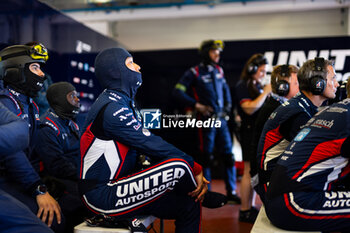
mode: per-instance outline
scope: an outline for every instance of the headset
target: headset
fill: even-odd
[[[277,76],[276,79],[276,93],[280,96],[287,96],[289,92],[290,89],[290,85],[288,81],[281,79],[279,81]],[[289,65],[284,64],[286,65],[280,65],[281,70],[280,71],[280,76],[283,78],[285,77],[288,78],[290,77],[290,74]]]
[[[325,58],[317,57],[314,60],[314,64],[313,73],[317,73],[309,78],[309,83],[310,91],[315,95],[321,95],[323,92],[326,86],[327,82],[319,73],[324,71],[325,62],[324,59]]]
[[[268,64],[268,62],[265,56],[261,55],[258,55],[252,62],[248,64],[247,69],[248,74],[251,75],[255,74],[258,70],[259,66],[264,64]]]

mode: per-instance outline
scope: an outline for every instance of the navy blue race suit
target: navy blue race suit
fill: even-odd
[[[72,120],[60,118],[51,108],[41,118],[41,123],[38,135],[40,139],[37,144],[35,150],[43,163],[44,173],[58,178],[74,180],[78,180],[78,166],[80,161],[79,138],[79,126]]]
[[[250,163],[251,171],[250,169],[251,181],[253,187],[257,184],[258,180],[257,161],[256,156],[260,137],[263,130],[264,126],[272,112],[278,107],[286,101],[288,101],[283,97],[279,96],[271,92],[270,96],[265,101],[263,105],[259,111],[254,127],[255,128],[253,136],[252,145],[252,155],[256,155],[252,157]]]
[[[218,65],[205,65],[202,63],[186,71],[175,87],[175,97],[187,107],[193,107],[197,102],[204,105],[211,106],[213,109],[213,113],[211,117],[215,117],[216,119],[221,121],[221,127],[217,128],[198,128],[199,144],[199,149],[201,153],[199,160],[204,170],[204,175],[207,179],[211,180],[210,165],[212,162],[212,155],[214,150],[215,142],[218,142],[218,147],[225,165],[225,180],[227,193],[231,193],[236,190],[236,173],[234,157],[232,153],[232,140],[225,116],[230,114],[232,104],[230,91],[224,76],[223,69]],[[207,118],[209,117],[198,114],[198,119],[203,120],[209,119]],[[193,97],[188,94],[188,90],[193,92]]]
[[[135,108],[133,102],[137,87],[141,85],[141,74],[130,70],[125,65],[126,58],[131,56],[125,49],[117,48],[103,51],[97,57],[95,63],[96,76],[103,88],[107,88],[98,98],[89,111],[84,127],[80,145],[81,155],[81,162],[80,173],[82,198],[87,207],[94,213],[104,213],[120,219],[132,217],[136,215],[153,215],[160,218],[169,219],[175,219],[176,232],[200,232],[200,204],[187,194],[197,187],[195,176],[203,171],[201,166],[193,161],[192,157],[179,150],[159,137],[154,135],[142,126],[138,112]],[[137,169],[137,161],[140,154],[148,156],[152,161],[152,165],[144,170]]]
[[[273,224],[283,229],[297,231],[322,231],[330,232],[337,231],[348,232],[350,228],[350,195],[349,186],[344,186],[344,179],[348,177],[350,170],[349,160],[350,152],[350,99],[346,99],[341,102],[332,105],[322,110],[309,120],[303,128],[291,142],[284,152],[280,157],[272,174],[267,194],[266,205],[265,207],[267,215]]]
[[[0,187],[13,196],[22,202],[32,210],[35,215],[38,211],[38,206],[36,200],[33,196],[34,191],[39,184],[43,184],[38,174],[40,165],[40,159],[33,152],[37,138],[37,133],[40,122],[38,108],[33,99],[15,91],[8,87],[0,94],[0,102],[8,108],[8,109],[27,123],[29,127],[29,145],[18,153],[22,154],[17,156],[10,156],[7,160],[21,159],[23,163],[26,163],[26,169],[20,172],[15,168],[8,168],[8,161],[5,161],[6,169],[2,171],[4,175],[0,179]],[[51,227],[56,232],[63,231],[64,224],[58,224],[55,217]],[[28,182],[23,185],[17,182],[13,182],[13,179],[26,181]]]
[[[80,152],[79,143],[80,145],[79,129],[78,125],[73,120],[60,118],[51,108],[45,114],[41,116],[41,123],[38,135],[39,139],[35,147],[35,151],[42,163],[40,174],[48,187],[50,193],[54,198],[59,200],[62,211],[66,218],[66,231],[72,231],[73,227],[82,222],[87,215],[85,207],[81,201],[78,189],[78,175],[80,160]]]
[[[22,120],[11,112],[0,102],[0,159],[6,163],[6,168],[17,172],[15,180],[28,188],[32,184],[39,180],[39,178],[27,159],[24,153],[17,153],[27,147],[29,141],[28,134],[28,123]],[[10,233],[33,232],[43,233],[46,232],[52,232],[44,223],[29,210],[27,206],[0,189],[0,206],[2,210],[0,213],[0,221],[1,231],[5,231]]]
[[[271,174],[275,167],[276,163],[283,152],[290,142],[299,131],[304,124],[317,112],[317,107],[300,91],[296,96],[285,102],[272,113],[265,124],[259,141],[257,158],[258,168],[258,177],[259,181],[257,185],[254,187],[263,202],[264,202],[268,184]]]

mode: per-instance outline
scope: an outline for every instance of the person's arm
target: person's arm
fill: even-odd
[[[192,70],[191,69],[186,71],[179,81],[175,86],[173,93],[174,97],[181,103],[187,107],[194,107],[197,101],[194,98],[187,94],[187,90],[190,88],[195,77],[195,76]]]
[[[305,125],[311,117],[306,113],[304,112],[302,112],[298,114],[289,118],[289,119],[282,123],[280,127],[280,132],[286,140],[291,141],[298,133],[303,125]]]
[[[194,162],[193,158],[162,139],[161,137],[153,135],[151,132],[143,128],[142,125],[134,118],[131,108],[116,115],[112,115],[117,111],[115,110],[126,106],[119,105],[114,102],[107,106],[104,112],[103,117],[103,128],[104,132],[107,137],[117,141],[130,147],[137,150],[139,152],[145,154],[158,160],[163,159],[176,158],[180,158],[185,160],[193,169],[195,175],[198,175],[202,169],[200,165]],[[126,119],[120,120],[119,118],[122,114]],[[97,118],[95,121],[96,122],[100,121]]]
[[[350,158],[350,136],[348,136],[342,145],[341,150],[341,155],[346,158]]]
[[[14,153],[27,147],[29,142],[29,132],[28,123],[18,117],[9,110],[0,102],[0,157],[5,156]]]
[[[36,152],[43,163],[45,169],[49,174],[58,178],[77,179],[77,168],[74,162],[70,161],[68,157],[65,154],[61,143],[58,138],[57,133],[55,130],[48,126],[41,126],[38,135],[39,140],[35,148],[35,152]],[[79,156],[79,151],[76,151],[76,156]]]
[[[224,102],[224,108],[226,109],[224,109],[227,114],[231,114],[232,106],[232,99],[229,86],[228,85],[225,79],[224,80],[223,86]]]
[[[242,109],[246,114],[251,115],[255,113],[263,104],[266,99],[266,98],[271,92],[271,84],[267,84],[263,89],[263,91],[258,97],[253,100],[249,100],[245,101],[240,104]]]
[[[36,189],[38,185],[43,184],[39,176],[30,163],[27,157],[23,151],[20,151],[16,153],[8,156],[6,156],[5,163],[6,170],[11,177],[16,181],[22,185],[29,195],[34,195]],[[51,225],[54,215],[56,215],[59,224],[61,220],[60,209],[59,204],[53,199],[49,193],[44,194],[35,196],[39,208],[38,217],[42,214],[42,220],[45,221],[49,215],[48,223],[49,227]]]
[[[43,183],[37,173],[32,166],[23,150],[27,145],[24,146],[20,140],[10,142],[14,145],[20,145],[20,147],[16,148],[17,152],[13,154],[5,154],[1,153],[4,157],[4,161],[7,172],[13,177],[15,181],[19,182],[29,194],[33,194],[38,185]],[[42,220],[46,221],[47,216],[49,216],[48,223],[49,227],[52,223],[52,219],[56,213],[58,223],[62,222],[61,221],[60,208],[57,202],[51,197],[49,193],[36,198],[39,209],[38,215],[42,213]],[[10,137],[15,134],[23,136],[24,141],[28,141],[29,135],[29,130],[25,130],[20,132],[15,131],[8,135],[1,135],[1,137]],[[0,98],[0,102],[6,106],[10,108],[9,111],[15,111],[17,107],[14,105],[13,101],[6,98]],[[27,126],[27,128],[29,123],[25,122]],[[2,114],[5,111],[1,111]]]
[[[187,90],[192,86],[193,82],[196,77],[195,78],[194,67],[186,72],[175,86],[173,93],[173,96],[181,103],[186,107],[192,107],[203,115],[206,116],[210,116],[213,111],[213,109],[211,106],[205,105],[199,102],[194,98],[187,94]]]

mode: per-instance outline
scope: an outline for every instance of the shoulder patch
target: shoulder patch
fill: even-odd
[[[60,131],[58,127],[54,121],[48,117],[45,118],[47,121],[44,122],[44,124],[50,127],[56,131],[57,133],[57,137],[60,133]]]
[[[310,128],[305,128],[301,130],[294,139],[294,141],[300,142],[301,141],[308,135],[311,130]]]

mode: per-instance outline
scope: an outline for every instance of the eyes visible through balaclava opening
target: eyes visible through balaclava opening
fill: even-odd
[[[40,77],[44,77],[45,75],[43,71],[42,71],[39,63],[31,63],[29,66],[29,70],[34,74]]]
[[[67,97],[67,99],[68,103],[69,103],[74,106],[76,107],[80,107],[80,98],[79,100],[78,95],[76,91],[74,90],[70,92],[69,92],[66,97]]]
[[[133,58],[131,57],[127,57],[125,61],[125,64],[128,68],[129,69],[136,72],[141,73],[140,71],[141,67],[137,64],[133,62]]]

